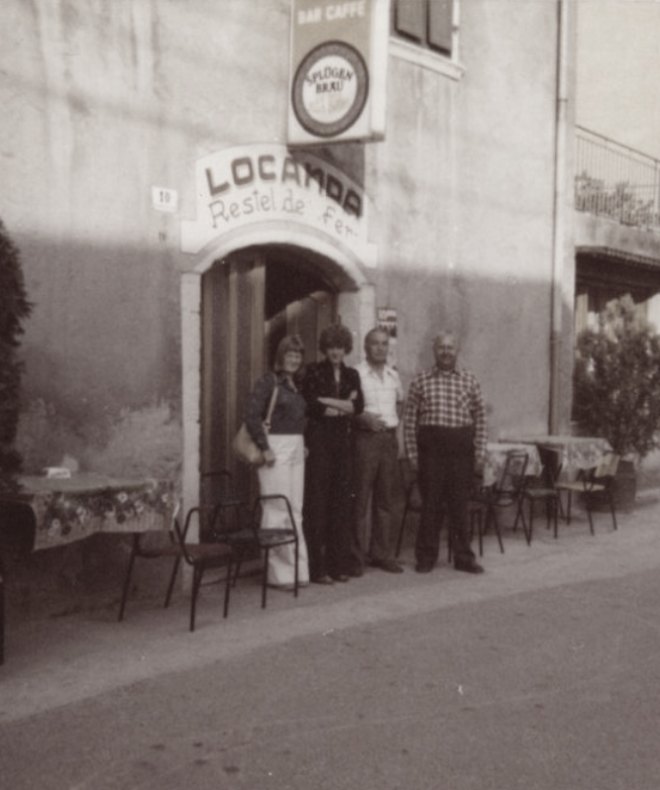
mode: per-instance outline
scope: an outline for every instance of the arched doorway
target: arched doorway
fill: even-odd
[[[309,251],[289,245],[261,245],[236,250],[214,264],[202,275],[201,294],[201,364],[200,444],[201,499],[208,502],[214,491],[204,484],[205,473],[226,469],[231,470],[241,491],[250,491],[253,481],[249,469],[235,462],[231,450],[231,441],[243,417],[244,404],[254,381],[270,367],[277,344],[284,334],[299,332],[305,343],[307,361],[314,360],[317,355],[318,337],[322,329],[337,319],[337,297],[342,288],[342,272],[335,264]]]

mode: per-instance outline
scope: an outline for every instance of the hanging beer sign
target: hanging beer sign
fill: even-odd
[[[293,144],[309,144],[345,140],[383,140],[385,123],[385,87],[387,68],[387,52],[389,0],[351,0],[345,3],[327,0],[293,0],[289,124],[288,143]]]

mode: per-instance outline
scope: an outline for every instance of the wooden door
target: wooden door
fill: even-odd
[[[281,263],[281,252],[270,254],[267,247],[234,253],[225,260],[217,262],[203,277],[202,306],[202,325],[201,484],[200,499],[205,504],[215,504],[218,496],[217,481],[206,475],[224,469],[231,472],[237,489],[251,497],[257,492],[252,469],[235,461],[231,449],[231,442],[243,419],[247,398],[256,379],[271,366],[277,344],[286,334],[299,333],[305,344],[307,362],[317,359],[318,338],[321,331],[335,319],[336,295],[329,290],[322,279],[306,270],[302,275],[296,277],[295,258],[288,256],[286,266]]]
[[[243,406],[254,382],[264,369],[264,314],[265,260],[260,253],[233,254],[230,260],[217,262],[204,276],[202,303],[202,441],[201,452],[202,500],[208,501],[212,480],[205,480],[205,474],[225,469],[233,473],[238,490],[250,490],[250,470],[236,462],[231,452],[231,442],[239,427],[243,417]]]

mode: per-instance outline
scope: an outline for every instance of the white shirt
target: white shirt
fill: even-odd
[[[367,362],[363,361],[356,366],[361,381],[361,385],[364,397],[365,411],[373,413],[382,418],[388,428],[397,428],[399,421],[397,410],[397,403],[402,402],[404,398],[403,389],[398,372],[386,364],[381,370],[382,376]]]

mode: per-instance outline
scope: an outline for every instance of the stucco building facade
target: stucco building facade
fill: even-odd
[[[312,349],[320,326],[339,318],[354,331],[356,350],[384,307],[396,318],[396,362],[406,387],[415,371],[431,362],[431,340],[440,327],[453,327],[462,337],[462,361],[479,375],[487,399],[491,438],[510,430],[532,432],[567,429],[570,415],[574,282],[571,139],[573,53],[571,3],[551,0],[531,3],[462,0],[450,5],[450,37],[438,49],[397,28],[396,6],[387,46],[385,136],[379,141],[329,143],[287,150],[291,5],[288,0],[94,0],[83,5],[72,0],[9,0],[3,7],[0,90],[4,113],[0,133],[1,217],[21,251],[29,298],[35,304],[21,346],[26,365],[19,446],[31,471],[73,455],[82,467],[102,472],[175,477],[188,505],[196,500],[201,472],[233,463],[228,449],[248,386],[266,365],[271,344],[286,329],[300,331]]]

